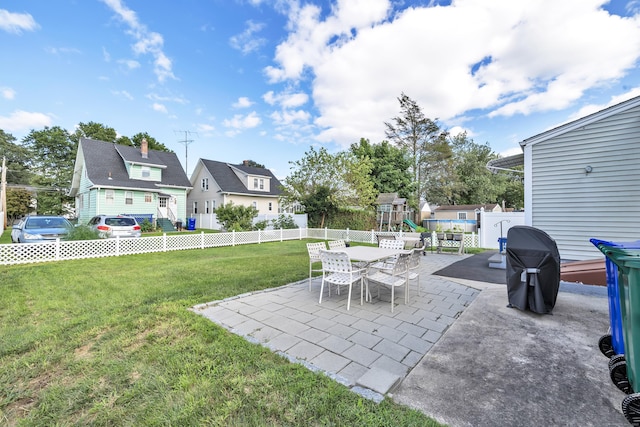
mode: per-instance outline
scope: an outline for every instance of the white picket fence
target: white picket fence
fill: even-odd
[[[377,243],[376,234],[387,235],[394,234],[397,239],[412,239],[416,241],[420,239],[420,233],[393,233],[370,231],[322,229],[306,229],[300,228],[241,232],[181,234],[136,238],[124,238],[70,241],[60,241],[41,243],[11,244],[0,245],[0,265],[9,265],[78,259],[93,258],[182,250],[207,248],[290,240],[299,240],[307,238],[326,240],[336,240],[341,239],[352,242]],[[477,235],[465,235],[465,247],[477,246]],[[432,239],[435,247],[436,242],[434,233]],[[447,241],[442,245],[447,247]]]

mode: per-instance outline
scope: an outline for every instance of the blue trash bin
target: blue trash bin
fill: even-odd
[[[188,218],[187,221],[187,230],[195,230],[196,228],[196,219],[194,218]]]
[[[500,253],[504,253],[506,252],[507,238],[505,237],[500,237],[499,239],[498,237],[499,247],[499,251]]]
[[[605,335],[600,338],[599,345],[600,350],[605,356],[610,357],[617,355],[621,355],[625,354],[619,288],[618,282],[619,278],[619,273],[617,265],[607,256],[606,259],[606,277],[610,319],[610,335]],[[602,251],[606,247],[634,249],[640,249],[640,240],[633,242],[611,242],[593,238],[589,241]]]

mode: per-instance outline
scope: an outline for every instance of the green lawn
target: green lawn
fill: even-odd
[[[420,413],[386,400],[379,404],[364,399],[323,375],[291,363],[260,346],[252,344],[188,310],[190,306],[255,290],[278,286],[305,278],[308,273],[308,262],[304,240],[253,245],[15,266],[0,266],[0,425],[40,426],[47,425],[173,425],[177,426],[224,425],[264,425],[435,426],[439,425]],[[0,243],[8,237],[5,231]]]

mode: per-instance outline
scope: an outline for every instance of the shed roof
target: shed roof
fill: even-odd
[[[496,206],[500,206],[496,203],[491,204],[480,204],[458,205],[443,205],[436,208],[435,210],[446,211],[472,211],[478,209],[484,208],[486,211],[495,209]]]

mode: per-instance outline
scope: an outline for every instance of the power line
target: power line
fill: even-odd
[[[193,134],[197,135],[198,134],[187,130],[182,131],[182,130],[179,131],[175,131],[173,132],[180,133],[184,133],[184,140],[179,140],[178,142],[185,145],[185,173],[187,173],[188,169],[188,145],[195,141],[194,140],[189,138]]]

